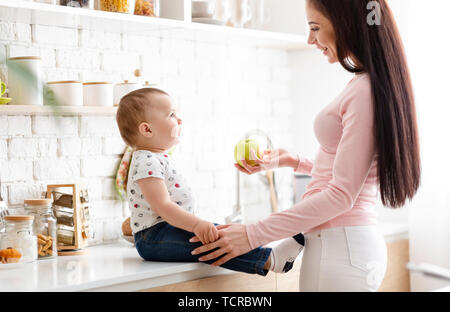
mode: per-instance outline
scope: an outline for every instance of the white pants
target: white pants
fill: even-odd
[[[320,230],[306,234],[300,276],[300,291],[311,292],[338,292],[342,291],[349,292],[377,291],[383,281],[387,265],[387,250],[385,241],[376,225],[371,226],[358,226],[340,227]]]

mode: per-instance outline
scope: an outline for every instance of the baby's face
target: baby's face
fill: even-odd
[[[155,147],[166,150],[178,143],[181,130],[182,119],[178,117],[170,97],[164,94],[153,94],[152,96],[154,100],[152,106],[148,112],[148,119],[150,122],[153,134],[152,139],[152,144],[156,145]]]

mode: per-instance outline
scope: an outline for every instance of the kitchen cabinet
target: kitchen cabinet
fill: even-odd
[[[306,42],[305,26],[301,26],[304,22],[304,13],[300,10],[298,15],[291,13],[288,4],[278,5],[277,14],[273,14],[273,20],[261,30],[221,26],[191,22],[191,11],[190,0],[181,0],[161,1],[161,18],[143,16],[69,7],[17,0],[17,1],[0,0],[0,20],[29,24],[35,24],[80,29],[139,34],[144,35],[157,35],[163,38],[175,38],[202,42],[217,43],[235,43],[246,46],[270,48],[279,48],[289,50],[300,50],[309,48]],[[298,20],[296,27],[283,20],[282,16],[290,16],[285,21]],[[295,29],[294,33],[286,33],[291,29]],[[294,3],[297,1],[289,0],[288,2]]]
[[[159,291],[181,292],[186,291],[196,291],[201,292],[205,291],[220,292],[246,291],[251,292],[276,291],[279,292],[295,292],[299,291],[299,278],[301,263],[301,255],[295,263],[293,268],[288,274],[279,274],[271,272],[265,277],[254,275],[250,275],[243,273],[234,273],[226,275],[209,277],[202,279],[190,281],[143,290],[148,292]],[[380,227],[385,235],[388,253],[388,263],[385,277],[378,291],[381,292],[410,292],[410,283],[409,272],[405,266],[409,261],[409,240],[407,237],[407,227],[403,224],[381,224]]]
[[[295,262],[294,268],[288,274],[280,274],[271,272],[265,277],[240,273],[210,277],[198,280],[190,281],[143,290],[147,292],[182,292],[186,291],[203,292],[299,292],[299,278],[301,263],[300,259]],[[409,240],[401,240],[388,243],[388,265],[385,277],[379,289],[379,292],[410,292],[409,272],[405,267],[408,262],[409,256]]]
[[[258,3],[262,5],[260,12],[263,12],[264,17],[264,21],[261,26],[251,22],[245,27],[248,28],[257,29],[266,31],[282,33],[305,36],[308,30],[307,26],[305,8],[306,0],[249,0],[249,4]],[[161,17],[179,20],[183,20],[186,22],[192,22],[191,0],[173,0],[169,1],[161,1]],[[255,11],[252,11],[253,17],[251,18],[255,19]]]
[[[87,247],[87,254],[69,257],[60,257],[43,261],[35,261],[15,270],[0,270],[0,291],[144,291],[148,292],[161,291],[172,291],[247,292],[297,292],[299,288],[299,278],[301,263],[301,256],[296,261],[292,270],[287,274],[277,274],[270,271],[266,277],[233,272],[222,268],[199,263],[154,262],[142,260],[133,246],[125,241],[121,241],[117,243]],[[384,280],[379,291],[409,291],[409,275],[405,267],[408,260],[408,239],[396,239],[388,242],[388,267]]]

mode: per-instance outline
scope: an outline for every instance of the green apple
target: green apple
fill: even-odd
[[[259,140],[250,138],[248,139],[244,139],[238,142],[235,147],[234,152],[235,161],[242,167],[243,167],[242,161],[240,160],[245,159],[247,163],[251,166],[255,166],[256,164],[255,160],[253,159],[252,161],[250,150],[254,150],[255,154],[260,158],[262,157],[258,141]]]

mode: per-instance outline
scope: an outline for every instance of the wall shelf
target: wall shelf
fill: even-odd
[[[186,20],[163,18],[157,18],[127,14],[69,7],[17,0],[16,1],[0,0],[0,20],[15,22],[72,28],[137,34],[159,36],[165,38],[183,39],[203,42],[220,43],[235,43],[248,46],[271,48],[279,48],[289,50],[307,49],[306,36],[274,32],[269,31],[238,28],[197,23]]]
[[[117,107],[106,107],[74,106],[58,106],[55,111],[54,107],[43,105],[45,106],[31,105],[0,105],[0,116],[5,115],[46,115],[69,116],[115,116],[117,111]]]

